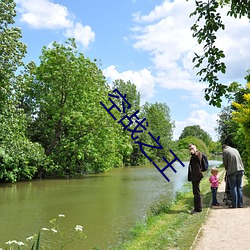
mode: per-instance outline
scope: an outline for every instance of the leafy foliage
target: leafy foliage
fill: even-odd
[[[244,102],[242,103],[233,102],[232,104],[236,109],[237,110],[232,112],[233,118],[233,119],[241,125],[243,130],[242,130],[244,137],[243,137],[241,142],[242,142],[244,146],[243,153],[243,159],[245,159],[246,167],[246,172],[249,177],[250,173],[250,159],[249,155],[250,151],[250,147],[248,142],[250,139],[250,112],[250,92],[249,94],[250,87],[250,83],[249,81],[246,87],[248,91],[246,92],[249,92],[243,95]]]
[[[193,37],[197,38],[198,44],[204,44],[203,49],[203,54],[199,56],[196,52],[192,62],[196,63],[194,67],[199,69],[197,75],[200,76],[200,81],[204,81],[209,83],[209,87],[205,89],[205,98],[210,104],[214,106],[221,107],[221,103],[222,101],[221,97],[227,93],[230,89],[227,85],[219,83],[218,74],[226,72],[226,66],[223,60],[225,57],[223,50],[219,49],[215,44],[217,38],[216,35],[219,30],[224,30],[225,26],[222,21],[219,8],[224,6],[230,4],[230,10],[227,14],[236,18],[240,18],[243,16],[248,16],[250,19],[250,6],[248,0],[239,1],[235,0],[224,0],[220,1],[213,0],[202,1],[196,1],[196,8],[194,12],[189,15],[198,17],[190,29],[193,31]]]
[[[74,39],[69,39],[65,45],[54,42],[52,48],[43,48],[39,67],[32,63],[28,66],[30,74],[27,80],[29,87],[28,99],[24,100],[24,106],[31,104],[29,131],[30,137],[32,141],[40,143],[45,149],[46,155],[50,157],[58,167],[54,169],[43,169],[51,174],[71,175],[88,171],[106,171],[116,165],[121,164],[121,156],[117,150],[119,143],[119,137],[117,133],[118,126],[110,121],[111,119],[105,109],[100,105],[100,101],[107,102],[109,88],[106,84],[101,71],[95,64],[85,57],[82,53],[78,53]]]
[[[24,111],[20,106],[19,100],[23,96],[25,87],[22,73],[17,72],[20,67],[24,65],[22,59],[25,55],[26,51],[26,45],[21,42],[20,39],[22,37],[20,29],[13,26],[14,22],[14,18],[16,14],[14,1],[10,0],[5,0],[0,2],[0,85],[0,147],[1,151],[0,170],[0,179],[2,180],[14,182],[20,179],[31,179],[35,174],[40,165],[46,164],[46,161],[42,147],[40,145],[31,143],[26,136],[26,131],[27,127],[26,118]]]
[[[139,145],[134,143],[131,131],[136,128],[137,124],[134,119],[129,131],[125,131],[118,121],[125,115],[130,116],[137,112],[141,120],[145,118],[149,125],[148,129],[156,138],[160,136],[160,142],[164,150],[157,150],[145,147],[145,151],[152,160],[160,160],[164,155],[167,159],[172,143],[172,134],[173,124],[170,117],[170,111],[167,105],[159,103],[153,104],[146,104],[140,108],[140,96],[134,83],[117,80],[113,83],[114,87],[119,89],[122,94],[126,94],[131,108],[119,114],[118,110],[112,109],[112,113],[118,119],[114,120],[100,103],[101,101],[108,109],[112,106],[108,94],[112,92],[97,64],[79,53],[74,39],[69,39],[63,44],[54,42],[50,48],[43,47],[38,66],[33,61],[26,65],[22,61],[26,52],[26,45],[20,41],[22,36],[19,28],[14,27],[15,5],[14,0],[5,0],[0,2],[0,128],[0,180],[14,182],[19,180],[50,176],[72,176],[92,171],[96,172],[105,171],[117,166],[128,165],[137,165],[147,162],[147,158],[141,151]],[[141,142],[151,145],[156,144],[146,131],[139,136]]]
[[[227,144],[237,148],[241,154],[245,167],[247,175],[249,176],[250,170],[249,154],[250,150],[248,140],[250,132],[249,129],[249,104],[250,92],[249,83],[250,79],[249,74],[245,78],[248,83],[244,88],[239,86],[235,89],[235,93],[229,99],[232,103],[232,105],[227,107],[223,108],[219,116],[217,132],[220,136],[220,140],[221,144]]]
[[[135,144],[132,138],[132,132],[130,132],[126,130],[124,130],[124,127],[120,126],[120,140],[122,140],[120,147],[122,150],[123,160],[123,164],[127,166],[132,166],[139,165],[145,161],[146,160],[142,158],[142,154],[140,151],[138,144]],[[114,89],[118,89],[122,95],[126,95],[126,99],[131,106],[129,109],[125,109],[125,110],[124,114],[123,111],[116,117],[123,118],[121,117],[128,115],[126,116],[130,117],[138,111],[140,111],[140,93],[136,90],[136,85],[130,82],[131,81],[125,82],[120,79],[118,79],[113,82],[114,88]],[[136,119],[132,118],[133,123],[127,128],[132,130],[135,129],[136,125]],[[122,102],[121,104],[120,99],[118,99],[117,105],[122,108]],[[127,120],[123,120],[126,125],[130,124]],[[139,112],[137,117],[141,118],[143,118],[139,116]]]
[[[16,5],[13,0],[5,0],[0,2],[0,90],[0,113],[4,108],[7,103],[10,104],[14,101],[13,92],[20,83],[15,73],[19,67],[24,65],[22,59],[26,52],[26,45],[21,42],[20,40],[22,36],[19,28],[13,26],[14,22],[14,18],[16,15],[15,7]]]
[[[171,149],[172,143],[173,129],[174,125],[172,121],[171,122],[170,110],[168,106],[164,103],[157,103],[150,104],[147,102],[143,105],[142,110],[142,117],[146,117],[148,124],[148,130],[156,139],[159,135],[160,136],[160,140],[159,141],[163,148],[164,149],[154,149],[150,148],[146,149],[152,160],[158,160],[162,159],[162,157],[168,158],[169,155],[170,157],[169,149]],[[148,135],[144,138],[144,142],[156,146],[156,144],[152,138],[147,134]]]
[[[220,137],[219,139],[222,145],[225,144],[230,145],[234,147],[238,146],[236,145],[235,144],[235,135],[237,132],[239,128],[239,124],[236,121],[232,120],[232,110],[230,106],[226,107],[224,107],[221,111],[219,115],[218,124],[218,128],[217,126],[216,130]]]
[[[192,137],[196,137],[200,139],[209,147],[209,146],[212,141],[212,140],[211,136],[198,125],[194,125],[192,126],[188,126],[184,128],[179,138],[179,140],[183,139],[184,138],[192,136]]]
[[[178,143],[179,150],[180,149],[188,151],[188,145],[191,143],[195,144],[198,150],[206,154],[207,156],[209,153],[209,151],[205,143],[200,139],[196,137],[192,136],[188,136],[184,138],[179,140]]]

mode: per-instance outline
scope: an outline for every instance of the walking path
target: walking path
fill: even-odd
[[[225,191],[225,183],[223,180],[218,189],[217,199],[221,206],[215,207],[211,207],[208,212],[208,216],[207,220],[203,225],[200,230],[196,239],[191,249],[196,250],[212,250],[216,249],[246,250],[250,250],[250,198],[244,196],[243,200],[244,206],[243,208],[231,209],[223,202]]]

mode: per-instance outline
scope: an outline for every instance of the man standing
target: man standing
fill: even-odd
[[[227,175],[230,187],[232,202],[231,206],[228,207],[233,208],[238,208],[236,207],[242,208],[243,206],[242,184],[242,179],[244,172],[244,165],[243,165],[241,157],[237,149],[234,148],[227,145],[223,145],[222,147],[223,153],[223,164],[227,172]]]
[[[191,212],[191,214],[192,214],[203,211],[202,210],[202,206],[200,190],[200,182],[203,177],[203,175],[201,169],[202,152],[198,151],[195,144],[189,144],[189,148],[191,155],[190,161],[188,169],[188,181],[190,181],[192,182],[192,186],[194,198],[194,208]]]

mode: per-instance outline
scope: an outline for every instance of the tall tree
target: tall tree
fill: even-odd
[[[26,45],[19,40],[23,37],[22,36],[20,28],[13,26],[16,13],[15,9],[16,5],[13,0],[2,0],[0,3],[0,90],[0,113],[4,110],[6,105],[12,104],[15,99],[13,96],[13,91],[16,91],[19,86],[20,82],[16,75],[16,72],[19,67],[24,65],[22,60],[26,53]]]
[[[69,39],[65,45],[54,42],[51,48],[43,47],[39,67],[33,63],[29,64],[30,76],[27,80],[29,83],[29,98],[24,99],[32,106],[29,135],[33,141],[41,143],[45,149],[46,155],[50,157],[58,167],[54,169],[45,169],[47,171],[70,175],[87,171],[105,171],[117,165],[120,165],[122,157],[119,153],[119,133],[117,133],[118,125],[112,122],[112,119],[104,108],[101,106],[100,101],[107,103],[108,98],[108,94],[110,90],[101,71],[94,62],[92,62],[81,53],[79,53],[74,39]]]
[[[35,174],[39,166],[45,163],[44,153],[40,145],[31,143],[26,136],[26,127],[27,129],[26,117],[20,105],[19,101],[23,96],[24,92],[23,75],[19,72],[24,64],[22,60],[26,52],[26,45],[21,42],[20,40],[22,36],[20,29],[14,26],[14,18],[16,14],[15,8],[16,6],[14,1],[10,0],[2,0],[0,3],[0,148],[1,152],[0,167],[0,179],[14,182],[20,179],[31,179]]]
[[[183,138],[178,141],[178,146],[180,150],[183,150],[184,154],[189,156],[190,154],[189,149],[188,151],[188,146],[190,143],[194,143],[200,151],[208,155],[209,153],[208,147],[206,145],[202,140],[194,136],[188,136],[184,138]]]
[[[248,141],[249,143],[250,137],[250,85],[250,79],[249,75],[245,78],[248,82],[243,93],[242,98],[237,97],[235,101],[232,102],[232,106],[236,109],[232,112],[232,116],[233,120],[237,122],[239,127],[238,131],[238,139],[236,136],[236,139],[240,140],[239,145],[240,151],[243,155],[243,160],[245,164],[246,173],[249,179],[250,177],[250,147]],[[242,102],[237,102],[237,100],[239,100]],[[240,134],[240,139],[239,137]]]
[[[130,105],[131,105],[129,109],[126,108],[124,114],[122,109],[119,118],[121,119],[125,116],[132,117],[131,121],[134,122],[127,128],[131,129],[134,129],[136,125],[136,117],[133,117],[134,113],[135,115],[137,111],[140,111],[140,94],[137,90],[136,85],[130,82],[131,81],[126,82],[120,79],[118,79],[113,82],[114,89],[118,89],[122,95],[126,95],[126,99]],[[122,149],[123,161],[124,165],[128,166],[131,165],[140,165],[141,161],[140,155],[139,148],[138,144],[135,144],[131,136],[131,132],[130,132],[126,130],[121,126],[120,134],[121,133],[122,146],[120,148]],[[121,103],[120,99],[118,99],[117,103],[119,107],[122,107],[122,103]],[[130,120],[126,119],[125,118],[124,123],[124,124],[128,125]],[[139,116],[139,112],[137,116],[138,118]]]
[[[224,107],[221,111],[219,115],[219,118],[217,122],[218,124],[218,128],[217,126],[216,130],[219,136],[219,140],[221,143],[222,144],[226,144],[235,147],[237,146],[235,140],[235,136],[239,128],[239,124],[235,121],[232,118],[232,110],[231,106],[227,106],[229,107]]]
[[[192,126],[188,126],[184,128],[179,138],[180,141],[182,139],[189,136],[196,137],[203,141],[207,146],[208,147],[212,140],[211,136],[198,125],[194,125]]]
[[[147,102],[143,105],[142,110],[142,117],[145,117],[148,123],[148,127],[147,131],[149,131],[156,139],[159,135],[160,136],[160,140],[159,141],[163,148],[164,149],[150,149],[149,147],[148,151],[152,158],[153,159],[157,160],[162,159],[162,157],[168,158],[169,155],[170,157],[169,149],[171,149],[172,143],[173,129],[174,125],[172,121],[171,122],[170,110],[166,103],[155,103],[151,104]],[[156,146],[158,146],[150,136],[147,136],[144,140],[150,144]]]
[[[233,16],[236,18],[240,18],[247,15],[250,20],[250,7],[249,0],[220,0],[222,1],[214,0],[201,0],[195,1],[196,5],[196,8],[194,12],[189,15],[198,17],[197,18],[196,22],[192,25],[191,29],[193,32],[193,37],[197,38],[199,45],[204,43],[203,50],[203,54],[199,55],[196,52],[192,62],[195,62],[195,67],[199,69],[198,75],[202,78],[199,80],[204,81],[209,83],[209,87],[205,89],[205,99],[212,105],[220,107],[222,101],[221,97],[226,94],[227,91],[231,91],[230,87],[226,85],[219,82],[218,73],[226,73],[226,65],[223,60],[225,57],[224,51],[216,46],[216,35],[219,30],[224,30],[225,26],[222,21],[221,15],[218,7],[223,7],[228,4],[230,8],[228,15]]]
[[[219,115],[218,123],[218,127],[216,129],[217,132],[220,137],[219,141],[223,144],[225,143],[234,147],[237,147],[242,154],[245,150],[246,146],[245,141],[242,137],[244,136],[243,134],[242,125],[234,119],[233,118],[233,114],[237,109],[237,108],[231,105],[230,106],[224,107],[221,111]],[[247,102],[244,98],[245,95],[250,93],[250,89],[246,87],[242,87],[241,85],[236,82],[234,82],[230,85],[234,85],[233,90],[234,88],[234,92],[232,92],[230,96],[226,96],[230,103],[235,102],[241,104],[247,104]],[[248,83],[250,80],[249,73],[245,78]]]

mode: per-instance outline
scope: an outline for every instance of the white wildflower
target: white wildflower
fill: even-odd
[[[65,217],[65,215],[64,214],[60,214],[57,216],[61,217]]]
[[[17,244],[17,241],[16,240],[12,240],[7,242],[6,243],[6,244],[10,244],[9,245],[13,243]]]
[[[20,241],[20,242],[15,243],[20,246],[25,245],[24,243]]]
[[[50,231],[50,229],[46,228],[42,228],[43,231]]]
[[[75,228],[76,231],[83,231],[83,226],[79,225],[76,225]]]
[[[53,228],[51,228],[51,232],[52,230],[55,234],[56,233],[59,231]]]
[[[29,236],[31,237],[27,237],[26,240],[27,241],[31,240],[35,237],[33,236]]]

